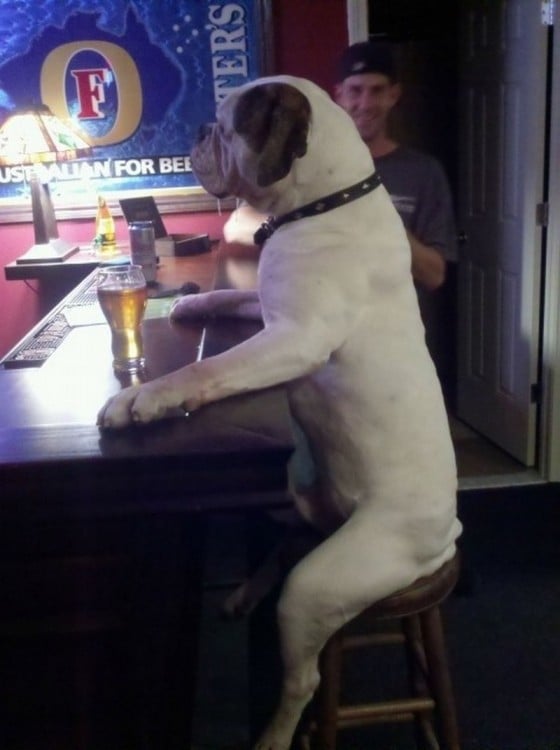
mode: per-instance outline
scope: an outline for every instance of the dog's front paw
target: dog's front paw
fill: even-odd
[[[145,424],[157,420],[172,416],[185,415],[185,409],[182,405],[182,401],[181,394],[176,391],[162,382],[157,380],[145,384],[139,388],[136,397],[130,407],[133,422],[137,424]]]
[[[184,414],[179,398],[175,399],[172,393],[160,388],[154,383],[148,383],[143,385],[126,388],[108,400],[98,414],[97,423],[102,429],[117,429],[133,424],[145,424],[178,413]]]
[[[98,413],[97,418],[97,425],[104,429],[122,428],[132,423],[133,419],[131,407],[134,402],[140,386],[132,386],[121,391],[117,394],[109,399]]]

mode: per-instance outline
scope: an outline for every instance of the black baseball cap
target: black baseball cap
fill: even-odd
[[[343,53],[339,61],[337,69],[337,81],[341,82],[350,76],[365,73],[377,73],[385,75],[394,81],[397,77],[397,71],[392,48],[390,42],[380,41],[364,41],[349,46]]]

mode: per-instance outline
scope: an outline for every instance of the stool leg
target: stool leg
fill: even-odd
[[[427,665],[423,645],[420,621],[418,615],[412,615],[401,620],[401,625],[405,640],[409,689],[412,696],[426,697],[430,695],[430,691],[426,682]],[[414,723],[416,745],[419,750],[440,750],[434,731],[432,716],[425,714],[415,714]]]
[[[342,638],[341,634],[335,634],[324,647],[320,659],[320,666],[321,680],[315,697],[317,729],[314,746],[319,750],[336,750],[337,721],[340,691],[342,660]]]
[[[430,683],[436,704],[436,714],[440,728],[441,738],[445,750],[460,750],[460,746],[453,692],[446,652],[444,636],[440,610],[438,605],[421,613],[420,617]]]

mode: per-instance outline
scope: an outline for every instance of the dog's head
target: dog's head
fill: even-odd
[[[286,76],[259,79],[241,87],[228,96],[218,107],[216,122],[202,127],[198,142],[192,150],[191,159],[193,170],[204,188],[217,197],[234,196],[246,199],[251,204],[260,209],[268,208],[267,197],[289,192],[289,187],[296,184],[299,195],[307,198],[305,184],[323,182],[319,189],[324,190],[326,175],[341,171],[338,162],[343,148],[348,165],[352,163],[352,144],[356,144],[361,156],[358,161],[363,171],[363,145],[351,120],[323,91],[308,81]],[[338,177],[344,181],[346,168]]]

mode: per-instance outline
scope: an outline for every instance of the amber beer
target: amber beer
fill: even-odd
[[[141,271],[137,266],[131,266],[126,269],[105,269],[100,271],[97,292],[99,303],[111,329],[112,339],[113,365],[114,371],[132,373],[141,370],[145,364],[143,348],[141,325],[147,301],[147,287]]]

